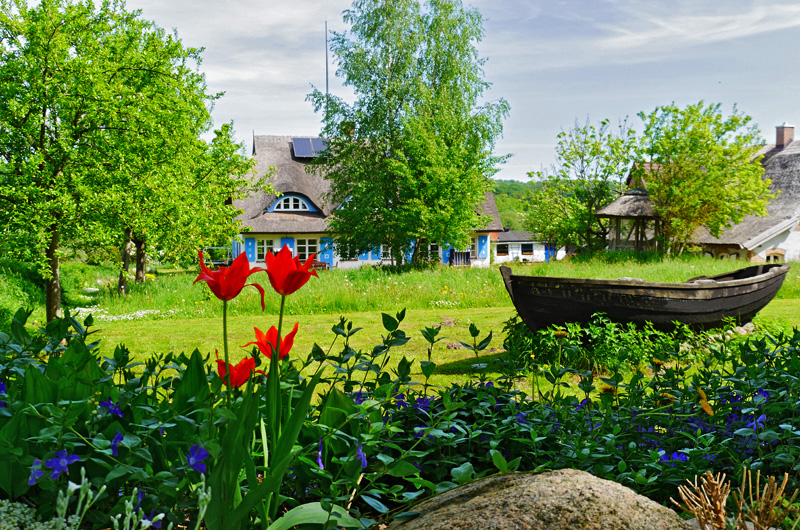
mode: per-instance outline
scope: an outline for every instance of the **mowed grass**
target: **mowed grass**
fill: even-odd
[[[330,328],[344,316],[363,330],[354,336],[352,345],[356,350],[371,351],[385,333],[381,318],[382,311],[392,315],[405,308],[406,318],[401,327],[411,339],[407,345],[392,351],[391,367],[404,355],[415,360],[427,360],[427,344],[418,330],[443,325],[441,335],[448,338],[436,344],[433,359],[439,366],[436,373],[459,379],[463,374],[472,375],[470,366],[476,362],[471,351],[458,347],[458,341],[471,342],[468,327],[473,322],[481,331],[481,339],[491,330],[494,337],[489,348],[501,348],[504,340],[503,325],[515,312],[496,266],[488,269],[447,268],[398,274],[375,268],[322,271],[302,289],[288,298],[284,326],[286,333],[299,321],[293,354],[304,358],[316,342],[326,351],[335,337]],[[197,271],[170,272],[156,275],[142,286],[133,286],[131,294],[124,297],[116,296],[105,286],[91,296],[96,304],[90,311],[99,316],[95,326],[104,354],[109,355],[116,345],[122,343],[139,359],[161,352],[190,353],[196,348],[205,354],[222,353],[221,304],[203,283],[193,284]],[[528,264],[511,264],[515,273],[576,277],[615,278],[626,276],[643,278],[648,281],[682,281],[692,276],[717,274],[747,265],[697,257],[657,260],[641,263],[609,257]],[[265,273],[257,273],[250,280],[263,284],[266,291],[266,311],[262,313],[257,291],[249,286],[229,306],[229,334],[233,360],[241,359],[247,351],[240,347],[254,339],[254,326],[264,331],[277,323],[279,297],[271,290]],[[788,329],[800,325],[800,265],[792,268],[778,297],[759,314],[758,321]],[[82,276],[89,286],[110,284],[114,278],[96,279],[84,272]]]
[[[435,345],[431,359],[438,364],[437,373],[430,382],[443,385],[472,378],[471,364],[497,358],[497,348],[503,347],[503,323],[514,315],[513,306],[492,308],[473,308],[454,310],[438,309],[408,310],[400,327],[410,339],[406,345],[392,350],[388,366],[393,368],[403,356],[414,361],[414,374],[419,375],[419,361],[427,359],[427,343],[419,331],[425,327],[443,326],[439,336],[444,338]],[[95,338],[101,339],[101,355],[110,356],[116,344],[124,344],[138,360],[143,360],[155,353],[182,352],[189,354],[196,349],[214,359],[216,351],[223,359],[222,323],[220,317],[195,317],[152,320],[97,322]],[[335,335],[330,329],[340,321],[337,315],[289,315],[283,320],[286,333],[298,322],[298,329],[291,355],[305,359],[315,342],[327,352],[338,353],[343,345],[342,338]],[[242,348],[245,344],[255,340],[254,327],[264,331],[277,324],[277,315],[239,315],[229,317],[228,328],[231,362],[237,362],[249,353],[252,346]],[[382,335],[386,335],[380,311],[350,313],[347,318],[353,322],[353,328],[363,328],[351,337],[350,346],[357,351],[369,352],[382,341]],[[480,361],[476,361],[473,353],[460,345],[459,341],[473,343],[468,330],[472,322],[481,330],[481,339],[491,331],[494,338]],[[396,316],[397,311],[390,311],[391,316]]]

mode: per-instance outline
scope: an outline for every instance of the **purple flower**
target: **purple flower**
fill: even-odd
[[[580,410],[584,408],[586,406],[592,403],[591,399],[587,398],[575,405],[574,406],[576,410]]]
[[[188,464],[192,469],[200,473],[205,473],[207,469],[207,465],[201,462],[211,455],[210,453],[198,444],[194,444],[190,449],[189,453],[186,454]]]
[[[162,520],[159,520],[155,522],[152,522],[152,521],[155,516],[155,509],[152,509],[149,515],[150,516],[145,516],[143,520],[146,520],[150,522],[152,527],[160,529],[162,526]]]
[[[108,400],[100,402],[100,405],[106,407],[108,413],[116,415],[121,418],[125,417],[124,416],[119,407],[119,402],[113,403],[110,398]]]
[[[395,395],[396,403],[398,409],[400,409],[407,408],[408,404],[405,400],[405,398],[404,394],[400,393]]]
[[[118,445],[123,439],[123,434],[117,429],[116,433],[112,441],[111,446],[112,454],[114,457],[118,456]]]
[[[756,392],[756,396],[759,396],[767,400],[771,394],[768,390],[760,389]]]
[[[318,454],[317,463],[320,469],[320,470],[324,470],[323,457],[323,442],[321,437],[320,436],[318,447]]]
[[[76,455],[68,455],[66,450],[55,451],[55,458],[50,459],[45,462],[45,465],[49,468],[53,470],[50,476],[53,480],[58,479],[62,472],[68,472],[68,465],[80,460],[80,458]]]
[[[685,453],[675,452],[668,454],[665,452],[661,452],[660,457],[660,461],[667,462],[688,462],[688,455]],[[671,463],[669,467],[677,467],[678,463]]]
[[[7,393],[7,389],[3,381],[1,379],[0,382],[0,394],[4,395]],[[0,400],[0,408],[5,407],[7,406],[5,401]]]
[[[417,398],[413,405],[413,409],[419,412],[428,412],[430,407],[431,401],[430,397],[423,397],[421,398]]]
[[[356,405],[360,405],[366,398],[362,392],[360,391],[356,391],[352,396],[353,400]]]
[[[523,424],[527,424],[528,422],[526,418],[527,418],[527,413],[520,412],[516,414],[516,419],[518,423]]]
[[[138,513],[140,509],[142,500],[144,499],[145,495],[144,491],[142,490],[138,490],[137,493],[137,503],[134,509],[134,513]]]
[[[483,386],[486,388],[492,388],[494,387],[494,383],[490,381],[491,382],[486,382]]]
[[[366,468],[367,466],[367,459],[363,451],[363,444],[360,444],[357,449],[356,453],[356,457],[361,461],[361,465],[362,469]]]
[[[31,469],[30,478],[29,476],[28,485],[31,486],[35,485],[38,481],[39,478],[45,474],[40,468],[41,462],[38,458],[34,460]]]
[[[748,422],[747,427],[752,429],[757,430],[764,427],[764,423],[766,419],[766,415],[762,414],[756,418],[754,414],[752,421]]]

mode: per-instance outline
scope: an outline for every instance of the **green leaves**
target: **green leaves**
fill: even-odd
[[[639,178],[645,180],[655,210],[661,216],[663,235],[673,251],[680,253],[699,227],[705,227],[715,238],[724,229],[739,222],[748,214],[765,215],[767,202],[776,195],[768,190],[771,181],[762,179],[764,170],[754,157],[761,142],[757,127],[749,125],[751,118],[734,108],[730,116],[723,116],[720,104],[706,104],[702,101],[682,109],[673,104],[660,106],[648,114],[640,111],[639,115],[645,126],[642,138],[642,153],[650,164],[639,168]]]
[[[320,160],[317,168],[331,183],[331,200],[340,204],[330,222],[337,252],[348,258],[385,244],[383,259],[391,257],[395,264],[426,261],[429,244],[467,246],[471,232],[486,225],[486,217],[477,213],[490,186],[487,178],[504,158],[491,154],[495,139],[502,133],[502,121],[508,114],[508,103],[501,99],[482,104],[483,94],[490,85],[484,80],[476,45],[483,35],[481,14],[457,2],[430,0],[423,6],[413,0],[401,0],[391,3],[356,0],[343,18],[352,26],[349,33],[333,33],[331,47],[346,85],[351,86],[357,96],[352,104],[316,89],[308,97],[325,122],[323,134],[329,138],[327,159]]]

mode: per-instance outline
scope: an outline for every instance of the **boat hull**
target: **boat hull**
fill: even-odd
[[[717,276],[695,278],[683,283],[659,283],[630,279],[607,280],[514,275],[508,267],[500,268],[506,287],[522,320],[534,331],[553,325],[562,325],[568,322],[588,322],[593,314],[602,312],[615,322],[643,324],[650,321],[657,329],[672,330],[677,322],[685,323],[697,329],[709,329],[722,326],[724,319],[732,318],[740,324],[748,322],[777,294],[790,268],[789,264],[769,264],[749,267]]]

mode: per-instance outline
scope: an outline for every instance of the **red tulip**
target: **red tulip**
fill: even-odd
[[[246,382],[255,368],[255,359],[252,357],[247,357],[235,365],[231,365],[230,384],[234,387],[238,387]],[[226,364],[224,360],[217,358],[216,360],[219,377],[222,379],[225,384],[228,384]]]
[[[313,253],[302,266],[298,257],[292,257],[292,253],[286,245],[274,256],[272,252],[268,252],[265,258],[269,280],[274,290],[281,295],[288,295],[293,293],[302,287],[312,275],[317,276],[316,270],[312,269],[311,266],[315,255]]]
[[[277,343],[278,331],[273,325],[266,334],[259,330],[258,328],[254,328],[257,340],[246,344],[243,347],[255,344],[259,349],[267,358],[271,359],[272,352],[277,350]],[[279,357],[281,361],[289,352],[293,345],[294,338],[298,330],[299,323],[296,323],[292,331],[281,340],[281,345]]]
[[[250,268],[248,259],[244,253],[241,254],[235,259],[230,267],[220,267],[218,270],[214,271],[205,266],[202,250],[199,254],[201,271],[196,279],[193,283],[200,281],[205,281],[215,296],[221,300],[226,301],[234,299],[241,291],[246,284],[247,279],[253,273],[266,270],[260,267],[256,267]],[[264,290],[258,283],[247,284],[251,285],[258,289],[261,295],[262,312],[265,308],[264,297]]]

